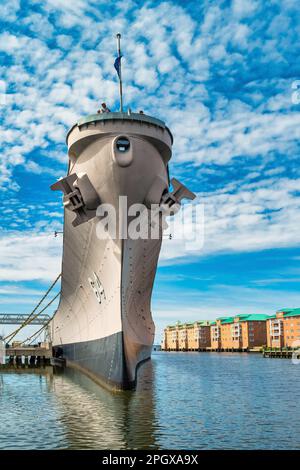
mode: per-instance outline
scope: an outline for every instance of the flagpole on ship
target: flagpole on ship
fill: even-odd
[[[122,86],[122,82],[121,63],[121,57],[122,57],[121,53],[121,49],[120,44],[121,34],[119,33],[116,35],[117,39],[117,43],[118,59],[117,57],[118,65],[118,69],[117,69],[119,80],[119,85],[120,103],[120,111],[122,114],[123,110],[123,101]]]

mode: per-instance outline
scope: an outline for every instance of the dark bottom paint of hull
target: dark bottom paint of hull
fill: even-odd
[[[59,346],[54,346],[54,355],[62,357],[66,360],[66,365],[76,369],[88,376],[93,380],[101,385],[114,390],[127,390],[134,389],[136,385],[136,370],[132,375],[132,371],[128,371],[124,351],[123,333],[119,332],[107,337],[91,341],[67,344]],[[143,356],[140,360],[137,357],[136,368],[145,360],[150,359],[151,353],[151,349],[149,346],[149,352],[148,357]],[[133,375],[135,380],[129,380]]]

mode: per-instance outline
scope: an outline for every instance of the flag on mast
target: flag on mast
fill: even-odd
[[[121,61],[122,55],[120,55],[120,56],[116,58],[114,63],[114,67],[116,70],[119,78],[120,78],[121,66]]]
[[[123,110],[123,101],[122,82],[121,63],[122,54],[121,53],[121,48],[120,43],[121,35],[119,32],[116,36],[117,40],[117,45],[118,57],[115,59],[114,66],[117,72],[119,80],[119,85],[120,105],[120,111],[122,114]]]

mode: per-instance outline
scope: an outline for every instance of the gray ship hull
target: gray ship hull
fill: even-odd
[[[64,293],[69,287],[67,275],[63,278],[66,290],[62,290],[60,306],[53,322],[54,350],[55,355],[63,357],[66,361],[67,366],[73,367],[85,373],[91,378],[100,384],[116,390],[131,389],[136,385],[137,368],[141,363],[150,358],[155,332],[155,328],[151,312],[151,296],[162,239],[157,240],[125,240],[121,242],[111,240],[104,242],[100,240],[94,240],[92,252],[102,253],[97,262],[97,256],[85,265],[96,275],[104,289],[103,297],[99,304],[97,296],[89,284],[90,279],[88,273],[83,272],[77,289],[67,299]],[[112,253],[116,243],[121,247],[118,256],[111,254],[105,257],[104,252]],[[99,270],[100,261],[105,259],[105,265]],[[92,221],[91,232],[96,233]],[[67,338],[68,342],[64,342],[63,338]],[[95,251],[95,244],[99,248]]]
[[[68,187],[64,181],[55,184],[52,189],[62,189],[65,193],[64,202],[65,208],[64,223],[61,296],[59,306],[51,325],[54,354],[66,359],[66,364],[82,371],[97,382],[116,389],[129,389],[135,387],[138,365],[150,358],[155,332],[151,311],[151,296],[161,244],[161,236],[155,239],[147,238],[133,239],[129,236],[124,238],[119,236],[103,238],[99,234],[100,220],[94,208],[108,204],[115,208],[117,217],[120,218],[119,197],[126,196],[128,208],[135,204],[144,204],[147,208],[152,204],[159,204],[169,185],[167,163],[171,155],[172,136],[162,122],[145,116],[110,113],[109,116],[92,116],[82,123],[73,127],[68,136],[69,159]],[[125,137],[131,143],[127,152],[118,152],[116,141]],[[129,227],[129,221],[121,218],[122,230]]]
[[[133,381],[132,374],[128,370],[125,358],[124,341],[123,331],[107,337],[91,341],[62,345],[63,354],[67,361],[68,365],[86,374],[96,382],[103,386],[107,386],[112,389],[121,390],[126,390],[136,388],[136,373]],[[140,357],[136,357],[136,365],[135,372],[137,372],[138,365],[142,364],[145,360],[150,359],[151,353],[151,346],[143,346],[141,349]]]

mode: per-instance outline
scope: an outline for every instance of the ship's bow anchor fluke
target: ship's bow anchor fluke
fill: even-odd
[[[180,209],[181,205],[181,201],[184,199],[194,200],[197,196],[192,192],[185,186],[176,179],[172,177],[171,182],[173,188],[173,192],[166,192],[162,195],[160,204],[159,205],[159,209],[155,209],[162,215],[161,224],[162,229],[164,230],[168,228],[168,225],[165,219],[170,216],[174,216]],[[151,226],[155,227],[156,223],[155,221],[152,221]]]
[[[76,216],[72,223],[73,226],[77,226],[95,217],[97,208],[101,203],[99,196],[89,179],[87,174],[78,174],[74,173],[59,180],[51,186],[51,190],[59,190],[63,192],[63,204],[65,208],[74,212]]]
[[[172,177],[171,182],[173,189],[174,190],[163,195],[161,201],[160,206],[166,209],[166,212],[171,212],[170,216],[171,215],[177,213],[181,205],[181,201],[184,199],[195,200],[196,195],[192,192],[184,185],[176,179]]]

